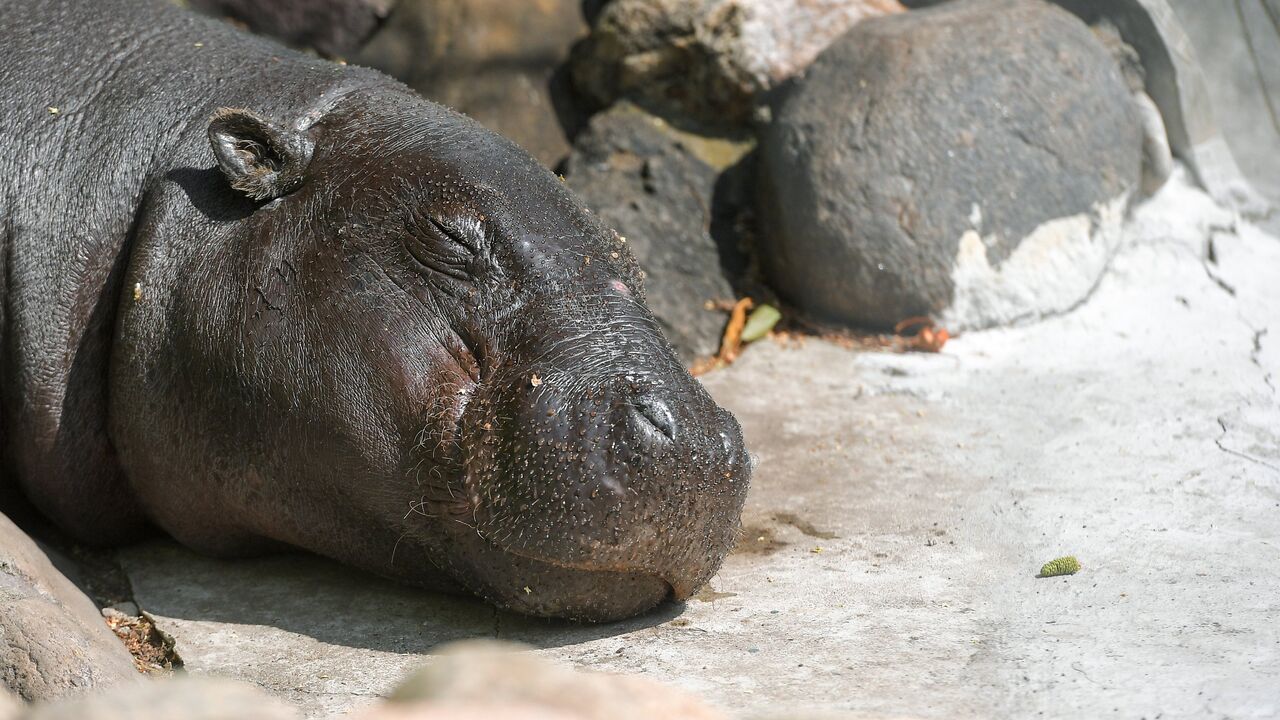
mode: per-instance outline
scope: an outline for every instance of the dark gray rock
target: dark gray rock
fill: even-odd
[[[736,143],[702,138],[675,130],[663,121],[624,101],[594,118],[576,142],[566,168],[566,181],[588,207],[626,239],[645,273],[645,294],[667,337],[686,361],[716,353],[726,315],[706,309],[707,302],[733,300],[734,294],[729,278],[742,270],[742,260],[732,230],[739,175],[730,169],[722,179],[720,169],[734,164],[746,148]]]
[[[1280,159],[1280,110],[1276,113],[1280,89],[1280,0],[1242,0],[1226,4],[1199,0],[1053,0],[1092,26],[1113,26],[1140,61],[1145,98],[1135,95],[1147,132],[1147,189],[1165,173],[1162,143],[1191,170],[1198,182],[1218,201],[1275,231],[1280,231],[1280,172],[1273,172]],[[1149,103],[1159,109],[1159,127],[1167,132],[1167,139],[1161,142]],[[934,5],[947,0],[904,0],[911,8]]]
[[[954,0],[937,7],[864,22],[823,52],[799,82],[783,93],[761,141],[761,264],[782,294],[802,308],[841,322],[884,328],[910,316],[932,315],[959,329],[1009,323],[1067,309],[1087,295],[1106,266],[1126,197],[1139,183],[1143,129],[1117,63],[1079,18],[1041,0]]]
[[[28,701],[48,700],[107,686],[140,681],[132,656],[106,625],[96,606],[77,588],[54,568],[45,553],[6,517],[0,513],[0,692],[7,690]]]
[[[471,116],[487,127],[515,141],[548,167],[554,167],[569,153],[569,139],[585,120],[571,90],[567,73],[561,70],[574,43],[588,33],[579,0],[545,0],[513,3],[508,0],[272,0],[186,0],[194,9],[224,18],[298,48],[309,49],[330,58],[345,58],[356,64],[374,67],[404,82],[428,98]]]
[[[398,0],[394,11],[371,41],[351,60],[379,69],[405,82],[426,97],[459,110],[493,130],[514,140],[550,168],[569,154],[569,137],[584,122],[570,91],[567,77],[559,71],[574,44],[588,32],[581,13],[580,0],[542,0],[538,2],[512,2],[508,0]]]
[[[358,50],[376,30],[389,11],[394,0],[275,0],[268,2],[253,0],[186,0],[189,6],[206,14],[229,18],[244,25],[253,32],[277,38],[295,47],[313,49],[327,57],[346,57]]]

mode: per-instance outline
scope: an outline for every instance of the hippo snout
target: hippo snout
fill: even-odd
[[[750,473],[740,428],[731,415],[716,405],[697,382],[681,371],[667,376],[623,372],[586,378],[564,369],[514,373],[476,394],[464,422],[482,438],[467,454],[467,490],[474,527],[468,538],[484,561],[474,563],[464,581],[495,602],[527,613],[605,620],[636,614],[668,598],[686,599],[715,573],[735,540]]]

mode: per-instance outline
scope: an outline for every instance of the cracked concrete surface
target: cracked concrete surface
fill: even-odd
[[[572,626],[508,616],[469,600],[430,595],[370,578],[319,559],[294,555],[231,563],[201,558],[166,542],[139,546],[120,555],[141,605],[174,637],[190,671],[249,679],[299,704],[312,716],[370,703],[445,640],[495,636],[532,643],[540,654],[596,669],[637,672],[684,687],[744,717],[838,713],[852,717],[1274,717],[1280,713],[1280,404],[1275,385],[1280,349],[1280,242],[1218,209],[1178,173],[1167,188],[1132,214],[1123,246],[1091,298],[1071,313],[1024,327],[971,333],[954,340],[938,356],[859,353],[814,340],[792,347],[757,342],[733,367],[704,379],[714,395],[737,414],[759,461],[739,549],[699,598],[632,621],[606,626]],[[1077,555],[1084,567],[1075,577],[1035,579],[1041,563],[1063,554]]]

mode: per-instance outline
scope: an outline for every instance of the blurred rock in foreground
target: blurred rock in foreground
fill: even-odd
[[[651,718],[679,718],[683,720],[724,720],[724,716],[690,695],[643,677],[578,671],[534,656],[522,645],[493,641],[465,641],[446,647],[428,665],[405,681],[393,694],[389,703],[360,716],[358,720],[388,720],[392,718],[449,718],[482,717],[465,713],[487,706],[495,712],[487,717],[565,718],[575,720],[647,720]],[[416,707],[433,714],[402,714],[401,709]]]
[[[286,703],[247,683],[211,677],[179,677],[149,682],[135,687],[117,689],[73,700],[33,706],[18,714],[14,720],[300,720],[301,714]]]

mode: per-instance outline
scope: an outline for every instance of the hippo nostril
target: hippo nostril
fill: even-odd
[[[636,422],[648,425],[655,429],[669,441],[675,441],[677,429],[674,417],[670,409],[663,401],[648,397],[644,397],[630,404],[631,413]]]

